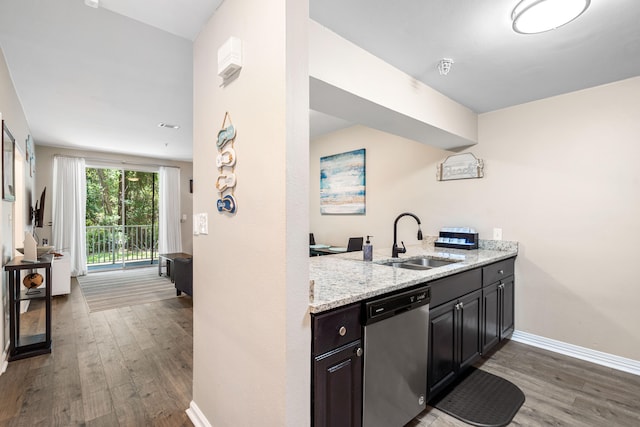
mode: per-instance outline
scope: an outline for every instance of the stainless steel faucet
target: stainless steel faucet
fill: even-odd
[[[420,219],[416,215],[411,213],[406,212],[401,214],[395,219],[394,224],[394,238],[392,250],[392,257],[397,258],[400,253],[406,253],[406,248],[403,241],[401,242],[402,248],[398,247],[397,242],[397,226],[398,220],[404,216],[410,216],[414,218],[417,222],[418,226],[417,239],[419,240],[423,240],[422,232],[420,227],[421,223]]]

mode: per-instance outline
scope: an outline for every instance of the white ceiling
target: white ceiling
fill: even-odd
[[[310,0],[311,18],[401,70],[477,112],[481,113],[640,75],[640,0],[592,0],[589,9],[576,20],[553,31],[532,35],[516,34],[511,27],[510,14],[519,0],[317,0]],[[454,63],[448,76],[441,76],[436,68],[441,58],[452,58]]]
[[[83,0],[0,0],[0,42],[33,136],[37,144],[73,147],[185,160],[192,159],[192,41],[223,0],[101,0],[98,9],[86,7]],[[554,31],[536,35],[522,35],[511,31],[509,16],[518,0],[310,0],[311,18],[428,85],[479,113],[640,75],[640,0],[594,0],[585,14],[571,23]],[[324,114],[311,114],[311,135],[315,136],[350,124]],[[452,58],[455,62],[449,76],[440,76],[435,67],[442,57]],[[157,127],[160,122],[181,125],[178,131]]]

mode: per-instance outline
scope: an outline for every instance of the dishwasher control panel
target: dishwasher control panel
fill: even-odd
[[[429,286],[382,297],[365,303],[365,317],[364,324],[366,325],[418,307],[429,304],[430,300],[430,288]]]

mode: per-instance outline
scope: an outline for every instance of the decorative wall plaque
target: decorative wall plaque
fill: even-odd
[[[438,165],[437,170],[437,179],[440,181],[476,178],[481,178],[485,175],[483,169],[484,165],[482,160],[477,158],[471,153],[465,153],[447,157],[444,162]]]

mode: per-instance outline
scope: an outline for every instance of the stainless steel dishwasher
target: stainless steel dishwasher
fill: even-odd
[[[420,288],[365,302],[364,338],[363,427],[402,427],[426,408],[429,315],[430,287]]]

